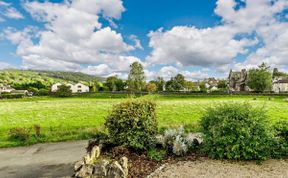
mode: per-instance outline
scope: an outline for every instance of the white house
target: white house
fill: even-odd
[[[80,93],[89,92],[89,87],[81,83],[77,83],[77,84],[71,86],[72,92],[73,93]]]
[[[69,83],[65,85],[70,86],[70,88],[73,94],[74,93],[82,93],[89,92],[89,87],[81,83],[74,84],[74,85]],[[56,83],[51,86],[51,90],[52,92],[56,92],[58,90],[59,86],[64,85],[61,83]]]
[[[288,79],[278,79],[273,81],[272,91],[276,93],[288,92]]]

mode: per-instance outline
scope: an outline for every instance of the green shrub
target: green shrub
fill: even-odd
[[[278,121],[278,122],[274,124],[273,129],[276,137],[278,137],[284,141],[286,141],[288,144],[288,121],[284,120],[280,121]]]
[[[282,120],[284,121],[279,121],[275,124],[273,126],[273,130],[275,137],[273,149],[273,157],[277,158],[286,157],[288,156],[288,121],[286,121]]]
[[[0,99],[15,99],[22,98],[26,95],[22,94],[0,94]]]
[[[31,135],[30,134],[30,129],[26,128],[12,128],[11,130],[10,128],[9,135],[10,139],[16,140],[24,142],[28,140],[29,139]]]
[[[154,102],[147,100],[137,100],[131,99],[131,100],[115,105],[111,113],[106,118],[105,125],[108,130],[109,136],[112,142],[118,145],[122,145],[127,146],[134,149],[141,150],[145,150],[149,148],[154,145],[155,139],[155,135],[157,132],[157,125],[155,109],[156,109],[156,105]]]
[[[253,108],[250,104],[246,103],[241,104],[239,103],[227,103],[225,104],[221,104],[215,107],[211,107],[207,109],[205,115],[203,116],[201,121],[202,131],[204,135],[204,151],[213,158],[223,159],[224,158],[242,160],[261,160],[265,159],[270,156],[270,148],[272,145],[272,136],[268,133],[266,125],[266,121],[267,117],[263,109]]]
[[[147,153],[147,155],[151,160],[160,161],[164,159],[167,153],[166,154],[166,150],[162,149],[158,150],[160,149],[151,148],[153,149],[150,149]]]
[[[33,95],[38,95],[39,91],[38,89],[33,87],[29,87],[28,90],[28,91],[33,93]]]
[[[49,90],[45,89],[40,89],[38,93],[38,95],[42,96],[46,96],[49,95]]]

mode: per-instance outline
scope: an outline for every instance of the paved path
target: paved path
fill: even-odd
[[[288,160],[269,160],[265,161],[260,165],[256,165],[256,161],[245,162],[241,162],[223,161],[207,159],[202,159],[195,161],[179,162],[175,164],[165,165],[162,170],[158,170],[149,177],[152,178],[288,178]]]
[[[72,142],[49,143],[33,145],[34,146],[3,149],[0,149],[0,178],[34,178],[45,177],[49,178],[71,176],[73,173],[73,163],[83,157],[86,151],[85,148],[87,145],[87,141],[76,141]]]

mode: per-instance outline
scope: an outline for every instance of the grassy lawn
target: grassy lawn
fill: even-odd
[[[0,101],[0,147],[7,147],[23,145],[21,142],[9,139],[8,133],[11,128],[20,127],[32,127],[32,133],[34,124],[40,125],[43,136],[39,137],[32,137],[26,144],[30,144],[39,142],[62,141],[66,140],[87,139],[92,137],[99,129],[103,129],[104,118],[112,108],[113,105],[124,100],[120,98],[98,97],[96,96],[90,97],[60,99],[56,98],[37,98],[27,99],[5,100]],[[219,104],[221,102],[248,102],[257,107],[264,107],[271,119],[271,123],[281,119],[288,119],[288,102],[283,101],[282,97],[275,97],[270,100],[266,97],[257,97],[247,96],[177,96],[158,96],[152,98],[157,102],[158,106],[157,115],[158,113],[159,128],[174,127],[181,125],[185,125],[188,130],[197,130],[197,122],[203,113],[206,107]]]

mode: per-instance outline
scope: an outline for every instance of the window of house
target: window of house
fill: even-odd
[[[81,91],[83,90],[78,90],[79,93],[83,92]]]
[[[78,88],[81,88],[81,85],[78,85]]]

